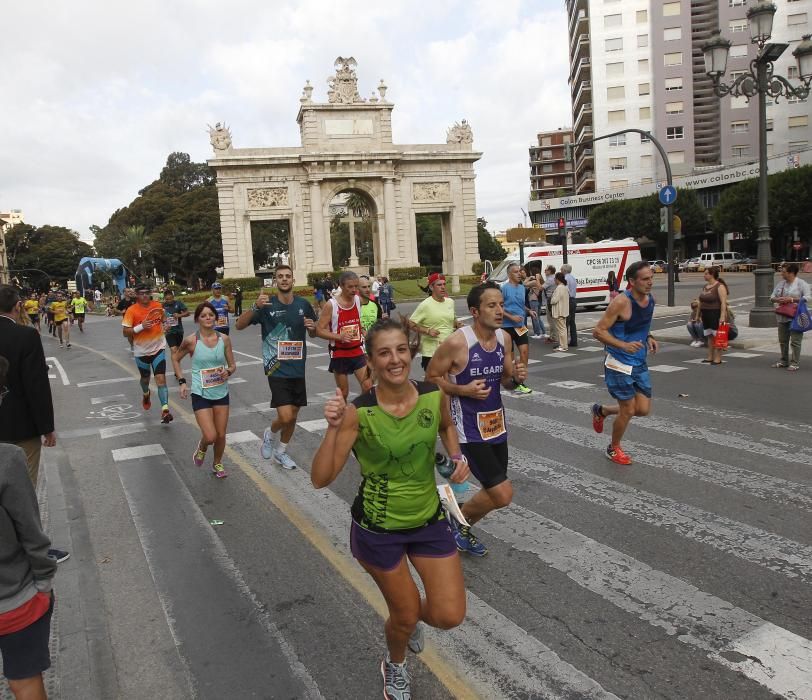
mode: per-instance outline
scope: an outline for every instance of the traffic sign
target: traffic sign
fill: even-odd
[[[660,189],[658,194],[659,200],[663,205],[668,206],[673,205],[677,198],[677,193],[676,188],[670,185],[666,185]]]

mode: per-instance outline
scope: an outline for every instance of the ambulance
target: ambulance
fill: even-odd
[[[609,239],[594,243],[568,245],[568,262],[572,267],[572,273],[577,281],[577,306],[592,308],[608,304],[610,300],[610,291],[606,281],[609,271],[613,270],[620,283],[620,290],[626,289],[625,274],[627,269],[632,263],[642,260],[638,244],[631,237],[620,240]],[[529,272],[540,272],[544,279],[544,269],[550,264],[559,272],[563,263],[563,251],[561,245],[549,245],[537,243],[524,244],[524,268]],[[507,266],[519,262],[519,252],[515,251],[499,264],[487,278],[499,284],[507,280]]]

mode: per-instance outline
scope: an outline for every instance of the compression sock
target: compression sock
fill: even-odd
[[[168,408],[168,387],[165,385],[162,386],[158,385],[157,390],[159,400],[163,408]]]

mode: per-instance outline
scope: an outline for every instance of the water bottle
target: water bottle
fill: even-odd
[[[456,467],[452,459],[439,452],[435,454],[435,465],[440,475],[447,479],[454,471]],[[448,482],[457,501],[467,491],[468,487],[467,482],[458,483],[449,481]]]

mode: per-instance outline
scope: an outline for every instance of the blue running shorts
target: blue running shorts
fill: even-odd
[[[652,396],[652,390],[649,371],[646,363],[634,367],[631,376],[604,366],[606,386],[611,396],[620,401],[632,400],[637,392],[649,398]]]

